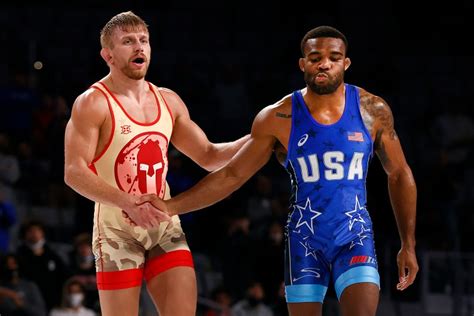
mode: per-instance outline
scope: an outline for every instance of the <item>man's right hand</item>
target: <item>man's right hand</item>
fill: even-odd
[[[138,197],[132,196],[132,203],[134,203],[129,206],[122,209],[122,215],[125,221],[132,226],[139,226],[147,229],[159,226],[161,222],[167,221],[171,222],[171,217],[153,204],[147,202],[155,199],[161,201],[155,194],[146,194],[147,198],[143,199],[143,202],[138,202],[142,200],[141,196],[138,201],[134,200]]]
[[[139,206],[150,205],[154,207],[157,214],[156,214],[159,220],[162,221],[166,219],[164,218],[170,218],[170,216],[169,211],[165,200],[160,199],[156,194],[145,194],[141,196],[136,200],[135,204]]]

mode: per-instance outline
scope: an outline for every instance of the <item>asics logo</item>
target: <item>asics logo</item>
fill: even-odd
[[[308,139],[309,135],[308,137],[308,134],[304,134],[300,139],[298,142],[298,147],[299,147],[305,144],[305,143]]]

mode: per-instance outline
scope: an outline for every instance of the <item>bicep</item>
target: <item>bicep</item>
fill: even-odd
[[[78,163],[87,165],[89,163],[93,160],[96,150],[99,138],[101,117],[103,113],[98,112],[93,109],[93,105],[81,103],[80,102],[73,106],[73,110],[65,131],[65,161],[67,165]]]
[[[405,157],[397,134],[394,127],[394,118],[391,110],[386,101],[379,97],[363,90],[361,93],[361,107],[363,110],[364,123],[374,136],[374,150],[378,157],[385,171],[389,175],[393,175],[397,172],[407,167]]]
[[[376,152],[386,173],[390,175],[396,171],[407,167],[407,164],[404,153],[399,140],[395,133],[393,138],[389,135],[382,133],[378,141]]]
[[[172,144],[181,152],[199,164],[205,157],[206,153],[210,150],[211,144],[203,130],[191,119],[189,112],[185,104],[179,96],[174,91],[167,89],[161,89],[162,95],[165,99],[171,110],[174,118],[173,132],[171,138]]]
[[[180,116],[176,118],[172,138],[171,140],[174,146],[181,152],[195,161],[198,162],[202,160],[211,145],[211,144],[203,130],[192,120],[186,110]]]

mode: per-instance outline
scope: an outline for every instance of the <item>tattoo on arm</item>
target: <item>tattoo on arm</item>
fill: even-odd
[[[276,112],[276,117],[285,118],[291,118],[291,114],[279,113],[281,112]]]
[[[386,152],[385,147],[382,141],[379,140],[377,143],[377,153],[381,163],[384,167],[389,161],[389,158]],[[379,137],[378,135],[377,138]]]
[[[388,135],[389,139],[394,140],[398,138],[394,128],[394,120],[389,105],[381,98],[363,91],[360,98],[363,120],[370,132],[375,132],[375,143],[376,149],[379,149],[383,151],[383,144],[381,144],[381,138],[382,134]],[[376,127],[376,131],[372,130]]]

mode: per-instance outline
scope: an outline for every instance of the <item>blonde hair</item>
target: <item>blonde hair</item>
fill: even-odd
[[[100,40],[102,48],[108,47],[109,48],[113,48],[112,37],[113,32],[118,28],[124,31],[133,31],[144,30],[148,33],[148,26],[143,19],[138,16],[131,11],[126,11],[128,12],[123,12],[116,15],[109,20],[102,29],[100,33]]]

